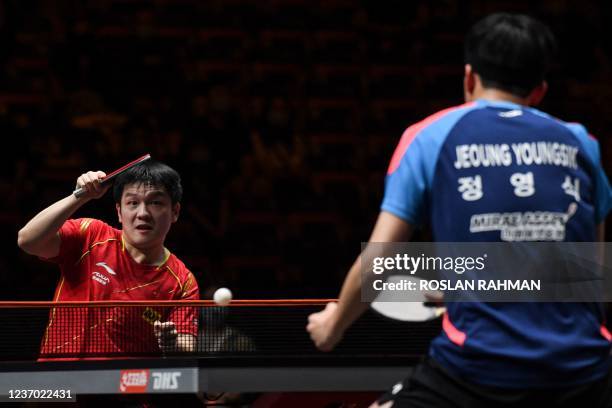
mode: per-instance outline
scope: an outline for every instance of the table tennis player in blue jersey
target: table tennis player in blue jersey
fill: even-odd
[[[528,16],[502,13],[489,15],[473,26],[465,41],[464,104],[441,111],[410,127],[404,133],[390,162],[381,211],[370,238],[370,242],[393,242],[410,240],[414,226],[429,222],[435,241],[458,242],[535,241],[603,241],[603,222],[612,205],[612,192],[601,166],[598,142],[579,124],[564,122],[535,109],[547,91],[545,79],[555,48],[555,38],[545,25]],[[584,303],[466,303],[448,303],[441,334],[432,341],[428,357],[390,391],[374,403],[371,407],[498,407],[539,405],[543,407],[612,407],[610,363],[611,335],[605,327],[601,305]],[[359,257],[347,275],[337,304],[331,302],[324,310],[309,317],[307,329],[316,347],[328,352],[340,341],[345,331],[368,306],[360,300],[361,266]],[[522,221],[514,223],[503,222],[509,212]],[[542,216],[535,220],[529,215],[535,212]]]

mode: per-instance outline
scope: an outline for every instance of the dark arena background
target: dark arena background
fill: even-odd
[[[612,144],[608,136],[612,119],[609,102],[612,95],[610,18],[612,6],[609,2],[567,1],[341,1],[163,0],[31,1],[0,1],[0,131],[2,138],[0,233],[0,298],[7,300],[51,300],[59,274],[56,268],[20,251],[15,243],[18,229],[40,210],[71,192],[79,175],[88,170],[111,170],[147,152],[177,169],[183,177],[184,195],[182,212],[166,244],[193,270],[205,299],[213,287],[228,286],[236,299],[313,298],[336,297],[343,277],[368,236],[379,210],[386,167],[405,127],[445,107],[462,103],[462,40],[469,26],[485,14],[502,9],[535,15],[549,24],[559,39],[560,51],[542,109],[566,120],[582,122],[600,140],[604,165],[609,173]],[[74,216],[97,217],[119,227],[110,193],[101,200],[87,204]]]
[[[500,11],[527,13],[550,25],[560,47],[541,109],[566,121],[583,123],[600,142],[603,167],[612,175],[612,107],[612,1],[376,0],[74,0],[58,1],[0,0],[0,248],[0,405],[15,388],[48,388],[74,391],[78,406],[251,406],[255,408],[366,407],[426,356],[430,340],[451,322],[438,304],[417,304],[432,313],[408,324],[368,310],[330,354],[318,351],[305,329],[308,317],[338,296],[343,279],[370,233],[379,211],[387,168],[404,129],[437,111],[463,103],[463,39],[470,26],[487,14]],[[17,247],[17,232],[38,212],[73,192],[77,177],[89,170],[111,171],[147,153],[179,171],[184,189],[180,218],[172,227],[165,245],[196,275],[202,302],[126,302],[51,303],[60,275],[58,267],[26,254]],[[156,336],[161,322],[177,307],[198,334],[191,350],[166,349]],[[93,217],[120,228],[111,192],[85,205],[71,218]],[[234,299],[228,308],[210,301],[218,287],[231,288]],[[413,240],[431,241],[427,226],[422,227]],[[602,325],[599,331],[609,340],[610,332]],[[66,357],[96,361],[60,361]]]

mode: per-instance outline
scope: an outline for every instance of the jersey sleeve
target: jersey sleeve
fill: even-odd
[[[79,219],[70,219],[64,222],[58,233],[61,241],[59,253],[56,257],[45,259],[47,261],[60,264],[65,263],[73,263],[77,261],[87,249],[90,241],[97,235],[104,224],[100,221],[89,218],[81,218]]]
[[[423,224],[425,217],[424,204],[428,187],[426,175],[425,154],[422,144],[422,138],[411,134],[411,130],[414,126],[407,129],[397,147],[388,170],[385,182],[385,191],[381,209],[394,215],[413,225]]]
[[[586,129],[580,124],[573,123],[567,125],[578,137],[592,162],[595,191],[595,198],[594,202],[595,212],[595,222],[598,224],[604,221],[606,217],[612,208],[612,190],[608,179],[602,166],[599,143],[593,136],[589,135]]]
[[[472,102],[444,109],[407,128],[403,134],[390,162],[385,183],[385,191],[381,210],[395,215],[413,225],[423,224],[427,222],[428,212],[426,203],[432,186],[435,168],[441,148],[448,134],[460,119],[473,110],[478,108],[476,103]]]
[[[198,332],[198,307],[186,306],[180,306],[173,309],[170,314],[169,320],[175,323],[177,333],[186,334],[197,336]],[[192,273],[188,271],[187,277],[183,284],[183,288],[180,295],[180,300],[199,300],[199,288],[196,280]]]

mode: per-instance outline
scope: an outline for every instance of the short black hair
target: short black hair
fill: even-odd
[[[485,87],[500,89],[525,98],[534,88],[544,80],[552,64],[556,51],[556,40],[548,27],[536,19],[526,15],[503,13],[494,13],[477,22],[470,31],[465,40],[465,62],[471,65],[475,73],[479,74]]]
[[[167,165],[157,161],[150,159],[133,167],[116,177],[113,188],[113,195],[116,203],[120,203],[125,186],[133,183],[149,185],[164,188],[171,198],[172,204],[181,202],[183,191],[180,176],[177,171]]]

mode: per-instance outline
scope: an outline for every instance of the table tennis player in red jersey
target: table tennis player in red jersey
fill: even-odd
[[[181,261],[163,245],[171,226],[179,217],[182,188],[179,174],[167,165],[149,159],[116,176],[113,191],[118,218],[123,228],[119,230],[99,220],[89,218],[69,219],[75,211],[88,202],[102,197],[110,187],[109,183],[100,184],[106,174],[100,171],[90,171],[77,178],[77,186],[85,193],[69,195],[40,212],[19,231],[18,245],[26,252],[59,265],[61,274],[53,301],[199,300],[198,285],[193,275]],[[126,307],[80,308],[79,309],[56,308],[51,311],[48,325],[41,347],[41,358],[77,358],[100,355],[123,355],[131,353],[158,354],[163,351],[194,351],[197,332],[197,309],[188,307]]]

